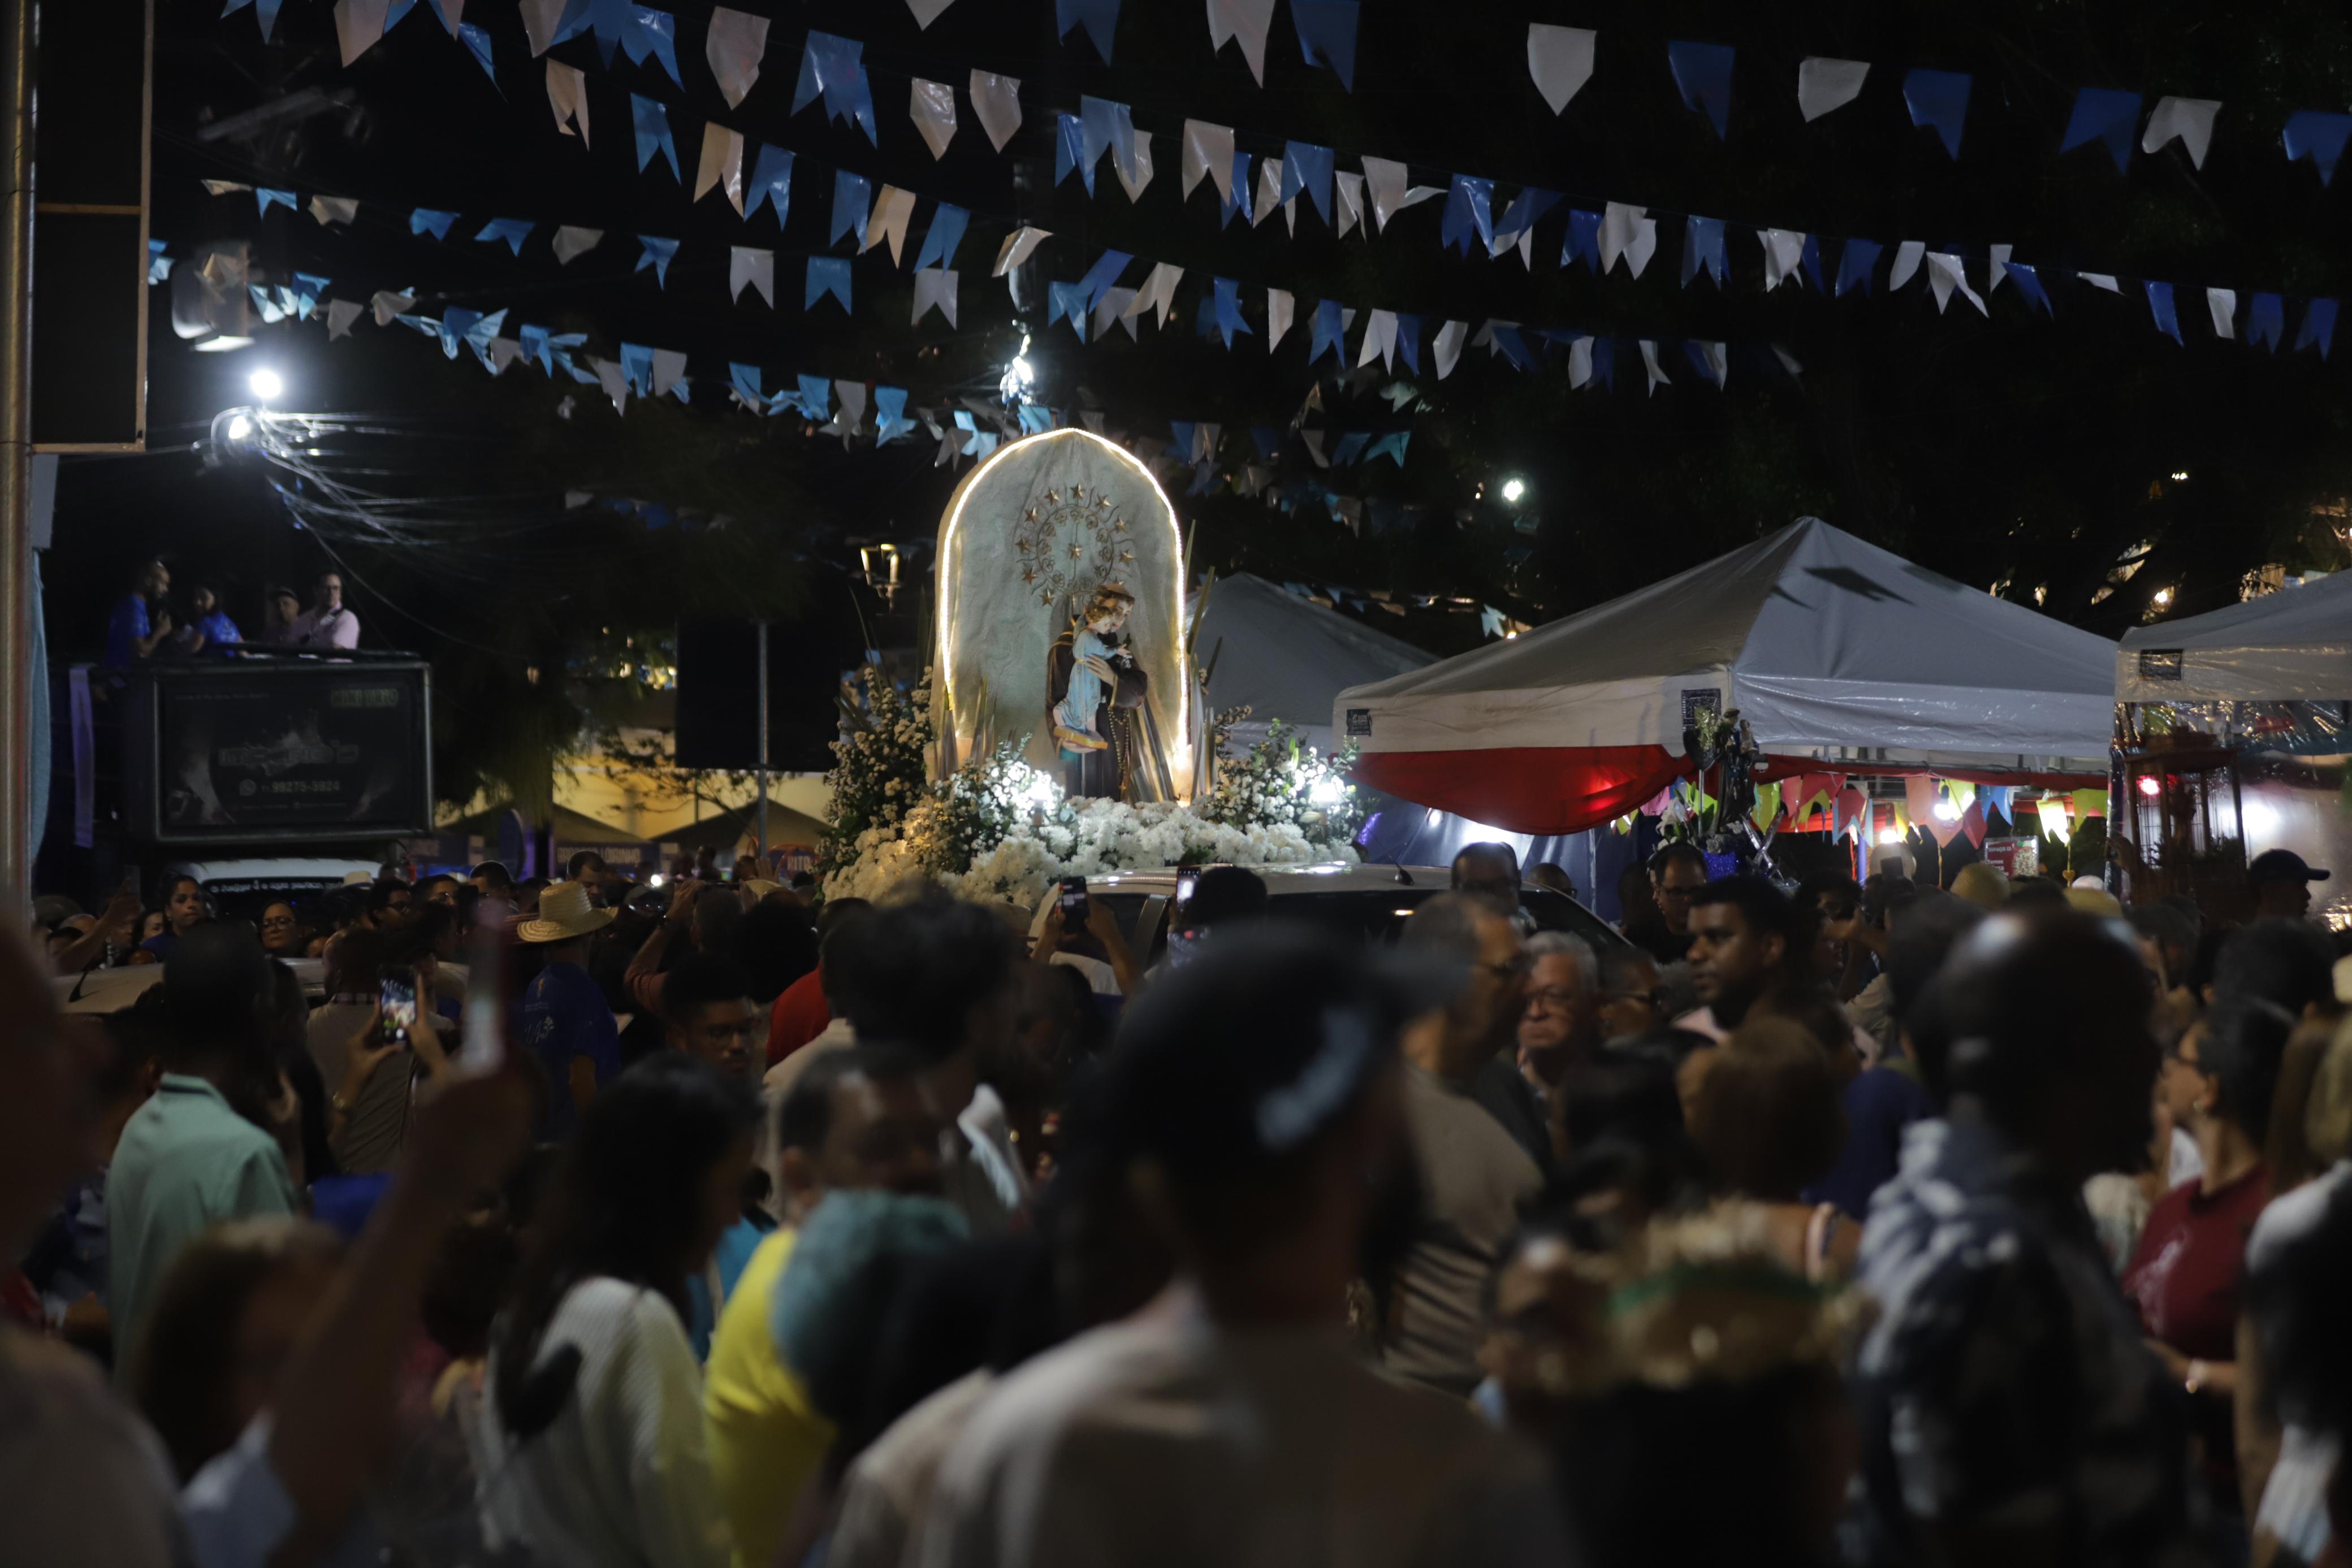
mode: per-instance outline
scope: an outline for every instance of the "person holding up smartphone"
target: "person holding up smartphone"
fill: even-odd
[[[1085,877],[1069,877],[1060,883],[1055,907],[1049,911],[1038,945],[1037,955],[1043,961],[1074,967],[1086,976],[1092,990],[1099,997],[1132,997],[1140,991],[1144,977],[1108,906],[1089,899]]]

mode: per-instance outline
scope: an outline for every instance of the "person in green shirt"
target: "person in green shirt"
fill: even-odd
[[[163,1012],[166,1039],[158,1092],[125,1124],[109,1179],[109,1214],[113,1259],[110,1292],[120,1371],[127,1372],[140,1353],[141,1335],[155,1287],[178,1252],[205,1229],[232,1218],[297,1212],[299,1199],[278,1145],[258,1120],[280,1091],[258,1009],[269,982],[266,956],[249,931],[206,924],[187,933],[166,961]]]

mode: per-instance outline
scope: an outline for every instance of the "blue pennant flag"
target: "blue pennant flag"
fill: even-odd
[[[1968,74],[1915,68],[1905,77],[1904,95],[1915,126],[1931,127],[1940,135],[1949,157],[1956,161],[1959,152],[1967,106],[1973,78]]]
[[[1335,153],[1333,148],[1293,141],[1286,143],[1280,176],[1279,201],[1286,203],[1304,191],[1326,223],[1332,221],[1331,200],[1335,172]]]
[[[732,390],[754,410],[763,410],[768,406],[761,386],[761,371],[757,366],[730,362],[729,369]]]
[[[447,309],[437,325],[437,334],[446,357],[452,360],[457,358],[460,344],[468,335],[476,324],[482,319],[481,313],[467,308],[452,307]]]
[[[1088,309],[1086,287],[1083,283],[1066,283],[1052,281],[1048,284],[1049,294],[1048,326],[1067,317],[1082,342],[1086,340]]]
[[[1056,0],[1056,37],[1065,37],[1076,27],[1083,25],[1097,53],[1105,64],[1111,63],[1115,31],[1118,16],[1120,0]]]
[[[1492,344],[1510,363],[1523,371],[1536,369],[1536,360],[1518,327],[1497,322],[1493,324]]]
[[[297,196],[294,191],[263,187],[257,187],[255,191],[257,205],[257,215],[265,215],[272,204],[281,204],[290,211],[296,210],[299,204]]]
[[[675,38],[675,19],[671,14],[639,6],[634,8],[631,23],[622,31],[621,43],[632,62],[642,65],[649,54],[657,58],[675,84],[683,87],[677,61]]]
[[[836,243],[845,235],[862,244],[871,208],[870,183],[866,176],[837,169],[835,176],[828,244]]]
[[[331,279],[323,276],[299,272],[294,274],[295,284],[293,289],[282,291],[289,296],[300,319],[308,320],[316,310],[320,297],[331,285]]]
[[[1204,296],[1199,300],[1195,317],[1195,336],[1206,338],[1214,334],[1216,328],[1215,313],[1213,301],[1210,297]]]
[[[1555,193],[1531,186],[1522,188],[1495,225],[1494,238],[1497,251],[1511,246],[1539,222],[1561,198]]]
[[[1213,463],[1204,461],[1196,466],[1193,478],[1186,491],[1188,497],[1213,494],[1220,477]]]
[[[1818,292],[1826,292],[1827,287],[1825,283],[1817,235],[1806,235],[1801,245],[1800,259],[1801,268]]]
[[[1593,339],[1591,361],[1593,380],[1613,392],[1614,355],[1614,340],[1603,337]]]
[[[2158,329],[2179,344],[2183,341],[2178,322],[2172,287],[2169,283],[2149,280],[2145,283],[2145,289],[2155,324]]]
[[[1720,141],[1727,140],[1735,50],[1732,47],[1685,41],[1670,41],[1668,48],[1670,68],[1687,109],[1706,112]]]
[[[1171,439],[1170,455],[1181,461],[1192,462],[1197,437],[1197,422],[1171,420]]]
[[[822,93],[828,120],[853,120],[878,147],[878,136],[868,81],[862,64],[862,43],[812,30],[808,34],[791,112],[797,113]]]
[[[2313,345],[2317,348],[2323,360],[2327,358],[2332,342],[2332,335],[2337,314],[2337,300],[2328,298],[2314,298],[2308,301],[2305,317],[2294,344],[2295,351]]]
[[[1120,275],[1132,259],[1131,254],[1107,249],[1076,287],[1084,291],[1086,308],[1090,312],[1099,304],[1105,293],[1116,285]]]
[[[1393,431],[1378,435],[1364,451],[1361,460],[1367,465],[1383,455],[1389,456],[1400,469],[1404,465],[1411,433],[1406,431]]]
[[[1054,183],[1058,186],[1074,170],[1080,172],[1085,189],[1091,197],[1094,188],[1094,167],[1084,157],[1084,130],[1079,116],[1060,112],[1056,117],[1056,126]]]
[[[818,422],[828,421],[831,416],[832,386],[825,377],[803,374],[797,377],[798,392],[792,403],[808,419]]]
[[[1319,302],[1311,324],[1312,338],[1308,362],[1313,365],[1328,350],[1345,368],[1343,308],[1338,300],[1326,299]]]
[[[2054,319],[2054,305],[2034,266],[2012,261],[2006,264],[2007,275],[2031,308],[2039,308],[2046,315]]]
[[[793,155],[789,150],[764,144],[759,151],[752,177],[747,191],[746,220],[755,212],[763,200],[771,203],[779,228],[783,225],[788,210]]]
[[[935,266],[946,269],[953,269],[955,254],[964,234],[970,216],[969,210],[942,202],[938,204],[914,266],[918,271]]]
[[[634,8],[629,0],[570,0],[556,30],[556,42],[592,29],[604,65],[609,69],[625,35],[635,27]],[[404,11],[409,0],[395,0],[397,8]]]
[[[1341,434],[1331,452],[1331,463],[1335,467],[1354,464],[1361,458],[1370,439],[1370,432],[1349,432]]]
[[[2331,183],[2335,168],[2352,133],[2352,114],[2306,110],[2291,114],[2283,131],[2283,144],[2290,162],[2310,157],[2326,186]]]
[[[265,43],[269,41],[274,29],[274,26],[282,0],[258,0],[257,16]],[[227,0],[220,15],[224,18],[250,5],[256,4],[256,0]]]
[[[1397,351],[1415,375],[1420,372],[1419,356],[1421,323],[1419,316],[1398,313],[1395,317]],[[1402,447],[1399,461],[1402,466]]]
[[[908,393],[907,389],[877,384],[874,394],[874,405],[877,421],[876,441],[877,445],[888,443],[913,431],[916,423],[904,415]]]
[[[495,84],[497,79],[493,63],[491,38],[487,29],[472,24],[461,24],[457,29],[458,38]]]
[[[384,26],[386,32],[395,26],[413,9],[417,0],[391,0],[386,15]]]
[[[1237,280],[1213,277],[1213,296],[1210,302],[1213,310],[1213,325],[1222,335],[1229,350],[1237,336],[1250,334],[1251,329],[1243,319],[1240,309],[1239,284]]]
[[[2250,299],[2246,321],[2246,340],[2249,344],[2263,343],[2273,353],[2277,351],[2284,336],[2284,308],[2282,296],[2275,293],[2255,293]]]
[[[675,177],[682,182],[682,173],[665,106],[658,101],[631,93],[630,98],[634,125],[637,166],[642,173],[657,152],[668,161]]]
[[[1221,226],[1228,226],[1237,214],[1245,220],[1253,219],[1251,188],[1249,179],[1249,154],[1236,151],[1234,159],[1230,197],[1223,202]]]
[[[592,370],[580,366],[574,361],[572,351],[584,347],[587,340],[584,332],[551,335],[545,338],[545,347],[554,362],[577,382],[594,384],[600,380]]]
[[[1874,291],[1874,269],[1884,246],[1878,242],[1862,238],[1849,238],[1844,243],[1832,292],[1834,297],[1842,297],[1858,285],[1867,296]]]
[[[1490,204],[1494,181],[1455,173],[1452,178],[1441,222],[1441,244],[1447,248],[1457,248],[1466,255],[1473,234],[1482,247],[1491,250],[1494,236]]]
[[[430,234],[437,240],[445,238],[458,215],[453,212],[443,212],[420,207],[413,211],[410,222],[410,232],[414,235]]]
[[[1572,208],[1559,264],[1565,267],[1572,261],[1580,261],[1597,274],[1601,271],[1601,257],[1598,240],[1603,216],[1601,213]]]
[[[1053,412],[1049,407],[1037,404],[1026,404],[1017,407],[1017,415],[1020,430],[1024,435],[1047,433],[1054,428],[1055,423]]]
[[[1270,464],[1277,457],[1283,442],[1284,432],[1281,427],[1254,426],[1249,428],[1251,439],[1260,457]]]
[[[462,334],[462,340],[485,370],[497,373],[490,357],[490,345],[502,328],[508,313],[505,308],[475,320]]]
[[[165,255],[166,241],[152,238],[149,242],[150,256],[149,284],[157,284],[168,280],[173,261]]]
[[[619,345],[620,365],[632,392],[641,398],[652,395],[652,371],[653,350],[650,347],[624,342]]]
[[[499,218],[489,221],[475,237],[477,241],[501,241],[509,244],[512,254],[519,256],[522,246],[535,226],[531,220],[510,218]]]
[[[520,326],[518,333],[523,357],[535,360],[540,362],[544,372],[551,376],[553,372],[549,330],[544,327],[529,324]]]
[[[1334,71],[1346,89],[1352,91],[1359,18],[1359,0],[1291,0],[1291,9],[1303,57],[1308,64],[1322,64]]]
[[[1719,289],[1723,287],[1727,267],[1724,220],[1691,214],[1686,219],[1685,243],[1681,273],[1682,283],[1685,287],[1701,268],[1708,273]]]
[[[1133,159],[1136,138],[1129,105],[1082,95],[1079,120],[1080,142],[1078,153],[1087,173],[1087,186],[1091,195],[1093,172],[1106,152],[1114,153],[1118,166],[1132,180],[1137,172]]]
[[[839,301],[845,312],[851,311],[851,270],[847,257],[827,256],[811,256],[808,261],[804,308],[813,308],[821,298],[830,293]]]
[[[2059,148],[2062,153],[2092,141],[2104,142],[2120,172],[2126,172],[2142,101],[2140,93],[2113,89],[2085,88],[2080,89]]]
[[[633,271],[641,272],[650,267],[656,271],[657,284],[666,287],[667,268],[677,253],[680,243],[679,239],[638,235],[643,249]]]

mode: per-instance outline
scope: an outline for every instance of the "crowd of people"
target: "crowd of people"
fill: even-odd
[[[0,964],[0,1196],[17,1261],[0,1350],[0,1559],[31,1562],[931,1567],[1100,1563],[2344,1563],[2352,1504],[2340,1444],[2352,1410],[2352,1045],[2336,942],[2319,924],[2277,914],[2209,931],[2195,908],[1974,870],[1948,889],[1888,875],[1782,888],[1670,844],[1645,866],[1622,932],[1539,930],[1507,847],[1475,845],[1384,941],[1289,918],[1246,870],[1204,871],[1165,949],[1109,905],[973,904],[915,883],[873,904],[756,882],[637,888],[591,855],[530,889],[500,868],[358,891],[343,921],[273,904],[256,926],[215,916],[193,883],[163,889],[159,983],[100,1024],[59,1016],[50,978],[139,914],[136,897]],[[385,976],[415,985],[415,1021],[386,1029]],[[317,951],[328,979],[315,1009],[284,961]]]
[[[341,574],[327,570],[315,580],[308,609],[295,589],[273,585],[263,591],[264,628],[261,636],[248,641],[227,611],[215,585],[199,581],[191,585],[174,615],[171,571],[162,560],[151,559],[141,565],[129,591],[114,604],[107,623],[103,664],[110,668],[126,668],[157,659],[235,658],[246,646],[260,646],[314,651],[349,650],[358,647],[361,627],[356,613],[343,604]]]

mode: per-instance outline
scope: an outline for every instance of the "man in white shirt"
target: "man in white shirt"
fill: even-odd
[[[356,615],[342,604],[342,583],[339,574],[331,570],[321,575],[317,582],[313,608],[296,618],[287,629],[286,645],[318,650],[357,648],[361,630]]]
[[[1104,1087],[1145,1205],[1175,1246],[1178,1279],[1143,1312],[1074,1339],[1003,1377],[949,1452],[908,1561],[924,1568],[1052,1568],[1098,1563],[1273,1568],[1320,1563],[1375,1568],[1565,1562],[1569,1555],[1541,1458],[1481,1422],[1464,1402],[1385,1380],[1361,1364],[1345,1334],[1343,1304],[1385,1186],[1368,1177],[1407,1155],[1397,1041],[1406,1023],[1439,999],[1411,956],[1383,953],[1381,964],[1314,933],[1272,932],[1248,944],[1218,944],[1156,985],[1130,1009]]]

